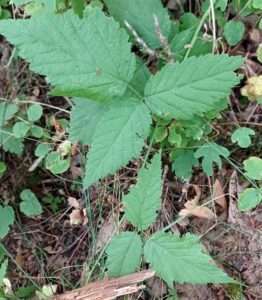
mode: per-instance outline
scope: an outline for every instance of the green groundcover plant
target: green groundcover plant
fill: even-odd
[[[79,142],[90,147],[87,157],[83,182],[84,190],[142,155],[146,158],[138,174],[137,183],[123,199],[126,220],[137,230],[121,233],[113,238],[107,250],[108,259],[107,263],[108,271],[111,276],[119,276],[133,272],[140,267],[142,261],[149,264],[171,288],[174,282],[205,283],[229,283],[234,281],[216,265],[202,247],[197,236],[189,233],[182,237],[168,232],[168,228],[149,236],[148,230],[155,221],[161,207],[162,177],[161,155],[168,149],[174,170],[180,178],[188,179],[191,175],[191,168],[201,162],[204,171],[208,176],[212,176],[214,165],[221,167],[221,158],[229,158],[230,152],[221,145],[205,140],[211,128],[206,127],[207,122],[217,117],[227,105],[227,99],[232,88],[239,84],[240,78],[235,72],[243,63],[243,57],[223,54],[212,54],[212,42],[203,43],[198,34],[199,20],[186,17],[179,33],[159,0],[105,0],[106,12],[102,10],[98,4],[88,5],[85,10],[82,5],[83,1],[72,1],[73,8],[65,11],[48,9],[22,20],[5,20],[0,22],[0,34],[4,35],[8,41],[16,47],[20,56],[30,63],[30,67],[33,71],[45,76],[52,88],[52,95],[72,97],[74,105],[71,114],[69,139],[71,143]],[[41,213],[42,209],[37,199],[31,191],[25,190],[21,195],[21,211],[29,217]],[[28,115],[28,121],[17,124],[13,130],[16,138],[24,137],[43,113],[32,107]],[[1,238],[6,234],[15,217],[9,207],[0,207],[0,214],[10,214],[11,220],[6,221],[1,231]],[[153,74],[141,58],[144,55],[154,58],[157,70]],[[239,141],[245,148],[250,140],[241,141],[239,137],[244,133],[236,132],[232,142]],[[54,162],[61,158],[53,153],[47,164],[51,170]],[[57,173],[68,169],[70,163],[60,162]],[[152,143],[157,145],[159,152],[151,156]],[[138,55],[131,49],[134,44],[138,47],[143,55]],[[229,40],[233,28],[226,28],[225,35]],[[37,149],[45,156],[50,150],[46,149]],[[197,146],[197,152],[190,149],[191,145]],[[184,47],[193,40],[191,48]],[[31,1],[21,1],[22,4]],[[238,41],[232,40],[232,45]],[[30,205],[32,198],[34,205]]]

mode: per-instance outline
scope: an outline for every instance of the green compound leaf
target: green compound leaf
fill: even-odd
[[[95,131],[91,148],[88,158],[86,168],[86,174],[84,180],[84,187],[88,187],[100,179],[110,174],[112,174],[122,166],[126,164],[131,160],[137,157],[140,153],[144,144],[144,141],[148,134],[151,122],[151,116],[146,106],[142,102],[138,102],[133,99],[129,99],[126,101],[119,101],[110,106],[110,109],[102,117]]]
[[[46,144],[42,143],[38,145],[37,146],[34,152],[35,156],[40,157],[44,157],[50,152],[52,148],[50,144]]]
[[[38,121],[41,117],[43,113],[43,110],[41,105],[39,104],[34,104],[30,106],[27,111],[28,120],[32,122],[34,122]]]
[[[15,217],[13,208],[9,206],[1,206],[0,204],[0,218],[1,222],[0,231],[0,239],[4,238],[8,233],[10,228],[10,226],[14,224]]]
[[[71,113],[70,128],[69,132],[71,142],[75,142],[79,141],[85,145],[91,145],[96,128],[103,115],[108,109],[106,105],[89,100],[79,98],[74,100],[75,104]]]
[[[246,172],[246,175],[250,178],[254,180],[262,180],[262,159],[258,157],[251,157],[244,161],[244,168]]]
[[[21,192],[20,197],[22,201],[20,204],[20,209],[26,216],[31,217],[37,216],[41,214],[43,212],[41,204],[34,193],[29,189],[26,189]]]
[[[224,28],[224,36],[226,40],[230,46],[234,46],[241,41],[244,35],[245,31],[245,25],[240,21],[236,21],[232,20],[232,21],[227,22]]]
[[[202,158],[202,166],[204,171],[208,176],[212,176],[213,172],[213,163],[217,164],[219,170],[222,166],[221,156],[225,158],[229,157],[230,153],[227,148],[226,148],[215,143],[208,143],[203,145],[195,152],[195,156],[197,159]]]
[[[160,154],[156,154],[152,160],[151,164],[146,167],[141,169],[138,174],[137,184],[131,188],[129,193],[123,198],[125,209],[125,213],[126,219],[130,222],[140,230],[144,230],[148,228],[155,220],[157,215],[157,210],[159,210],[161,206],[162,181],[161,176],[161,158]]]
[[[262,188],[258,189],[254,188],[249,188],[247,189],[241,193],[240,194],[239,199],[238,206],[241,211],[248,211],[254,208],[259,204],[261,203],[262,199]]]
[[[101,10],[89,8],[88,13],[81,19],[71,11],[61,14],[42,14],[35,18],[23,20],[10,20],[1,22],[0,33],[4,35],[9,41],[18,47],[20,55],[25,59],[30,62],[32,70],[41,74],[47,76],[48,81],[56,87],[54,94],[59,95],[82,97],[104,101],[117,95],[122,95],[125,91],[129,81],[132,79],[135,69],[135,59],[130,50],[130,45],[128,41],[128,36],[124,29],[120,29],[118,24],[111,18],[106,17]]]
[[[152,111],[158,115],[163,116],[168,116],[180,119],[190,119],[196,114],[200,114],[209,111],[216,106],[217,101],[225,97],[229,94],[231,88],[239,82],[239,79],[233,71],[241,66],[243,59],[240,57],[230,57],[226,55],[206,55],[199,57],[193,57],[188,59],[181,63],[168,64],[159,71],[156,75],[151,77],[146,86],[145,90],[146,102]]]
[[[209,255],[203,252],[197,236],[191,234],[187,234],[181,238],[170,233],[158,232],[151,237],[145,244],[144,253],[146,260],[162,279],[166,281],[170,288],[173,286],[173,282],[198,284],[213,283],[229,283],[234,281],[229,277],[220,269],[216,266]]]
[[[162,33],[167,39],[170,33],[171,23],[168,14],[167,9],[163,8],[162,4],[160,0],[124,0],[104,0],[108,8],[111,15],[117,20],[124,25],[124,22],[127,21],[137,33],[150,47],[155,48],[159,48],[161,45],[160,40],[156,33],[156,27],[154,21],[154,14],[158,19]]]
[[[248,148],[251,144],[251,136],[255,135],[255,131],[251,129],[246,127],[241,127],[243,128],[239,128],[234,131],[231,137],[231,139],[233,143],[237,143],[241,148]]]
[[[109,276],[116,277],[129,274],[134,272],[139,266],[141,262],[142,250],[142,242],[140,236],[133,232],[123,232],[112,239],[106,251],[108,257],[106,266],[107,265]]]

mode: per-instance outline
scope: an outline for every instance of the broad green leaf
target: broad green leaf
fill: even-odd
[[[18,122],[17,121],[13,127],[13,133],[16,138],[21,138],[25,137],[28,132],[30,129],[30,124],[26,122],[22,121]]]
[[[83,14],[85,6],[85,0],[71,0],[72,6],[72,7],[74,11],[78,16],[82,18],[83,16]]]
[[[175,172],[176,176],[181,178],[185,180],[189,179],[192,175],[192,168],[198,164],[197,160],[194,155],[194,151],[190,150],[179,150],[181,149],[177,150],[173,153],[172,154],[173,161],[172,168]]]
[[[241,193],[240,192],[238,206],[241,211],[248,211],[254,208],[259,204],[262,202],[262,188],[247,188],[246,190]]]
[[[175,146],[180,147],[183,141],[183,138],[181,134],[176,131],[178,130],[174,127],[170,127],[169,129],[168,142],[173,145],[177,145]]]
[[[151,164],[141,169],[138,174],[137,183],[134,187],[131,188],[129,192],[123,199],[125,210],[125,215],[128,221],[130,222],[140,230],[144,230],[148,228],[155,220],[157,215],[157,211],[160,209],[161,205],[162,182],[161,175],[161,158],[160,154],[156,154],[152,160]]]
[[[41,204],[35,194],[29,189],[26,189],[21,192],[20,197],[22,201],[21,203],[20,201],[20,211],[24,213],[26,216],[31,217],[37,216],[41,214],[43,212]]]
[[[50,144],[42,144],[42,143],[38,145],[35,150],[34,154],[38,157],[43,157],[47,155],[51,150],[52,149]]]
[[[142,253],[142,242],[140,236],[133,232],[123,232],[113,238],[110,243],[106,251],[108,257],[107,260],[107,265],[109,276],[116,277],[126,275],[132,273],[140,266]]]
[[[241,148],[248,148],[251,144],[251,136],[255,135],[255,131],[249,128],[245,127],[241,127],[241,128],[236,129],[233,133],[231,137],[231,139],[233,143],[237,143]]]
[[[8,266],[8,259],[5,259],[2,263],[0,260],[0,286],[2,285],[3,281],[4,277],[5,278]]]
[[[179,236],[168,233],[159,232],[155,234],[146,242],[144,250],[145,259],[157,273],[158,275],[168,283],[169,287],[173,287],[173,282],[198,284],[213,283],[228,283],[234,281],[229,277],[220,269],[216,266],[209,255],[203,252],[198,237],[192,234],[187,234],[180,238]]]
[[[10,104],[3,102],[1,102],[0,105],[0,128],[5,125],[6,121],[10,120],[15,114],[18,110],[18,106],[15,104]]]
[[[245,31],[245,25],[240,21],[236,21],[232,20],[228,22],[227,22],[225,26],[224,27],[224,36],[226,40],[230,46],[234,46],[241,41],[244,35]]]
[[[13,208],[9,206],[1,206],[0,204],[0,218],[1,222],[0,231],[0,239],[4,238],[8,233],[11,225],[13,225],[15,217]]]
[[[154,113],[161,116],[168,116],[180,119],[190,119],[196,114],[200,114],[209,111],[214,107],[216,102],[225,97],[229,94],[231,88],[239,82],[239,79],[233,71],[239,67],[244,60],[240,57],[230,57],[226,55],[207,55],[199,57],[192,57],[181,63],[168,64],[159,71],[156,75],[151,77],[145,88],[146,102]]]
[[[222,164],[221,157],[225,158],[229,157],[230,153],[227,148],[226,148],[215,143],[209,143],[202,145],[195,153],[195,157],[198,159],[202,158],[202,166],[205,173],[210,177],[213,173],[213,166],[214,162],[221,170]]]
[[[256,157],[252,156],[254,157],[249,157],[248,159],[244,161],[244,168],[246,172],[246,175],[250,178],[254,180],[262,180],[262,159],[258,157]]]
[[[0,31],[10,42],[18,47],[20,55],[29,62],[32,70],[46,76],[49,82],[56,87],[54,94],[59,95],[86,97],[92,99],[104,101],[117,95],[122,95],[125,91],[129,81],[132,79],[135,69],[135,60],[134,56],[131,52],[127,34],[113,19],[105,16],[101,10],[90,8],[82,20],[71,11],[61,14],[42,14],[35,18],[20,20],[10,20],[1,22]]]
[[[43,110],[41,105],[39,104],[34,104],[30,106],[27,111],[28,120],[32,122],[34,122],[38,121],[41,117],[43,113]]]
[[[53,151],[49,153],[48,154],[46,158],[45,163],[46,168],[56,175],[61,174],[65,172],[69,169],[70,165],[70,158],[65,159],[61,158],[61,156],[58,152],[54,151]]]
[[[123,25],[126,20],[137,33],[150,47],[155,48],[159,48],[161,45],[160,40],[156,33],[156,28],[154,20],[154,14],[158,19],[162,33],[167,39],[170,32],[171,27],[171,23],[168,14],[167,9],[163,8],[162,4],[160,0],[108,0],[104,0],[108,8],[111,15]]]
[[[84,186],[86,188],[100,179],[110,174],[112,174],[122,166],[126,164],[131,160],[139,156],[149,131],[151,120],[150,114],[147,108],[144,104],[133,99],[129,99],[126,101],[120,101],[110,106],[110,109],[102,117],[94,133],[93,140],[87,162],[86,169],[86,174],[84,180]]]
[[[103,115],[108,109],[106,105],[89,100],[79,98],[74,100],[75,104],[71,113],[70,128],[69,133],[70,131],[70,139],[73,143],[78,141],[86,145],[90,145],[92,141],[96,128]]]

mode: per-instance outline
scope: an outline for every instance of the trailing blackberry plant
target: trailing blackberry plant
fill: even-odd
[[[133,227],[135,231],[123,232],[113,238],[107,249],[107,268],[110,276],[118,276],[131,273],[140,268],[143,262],[149,264],[164,281],[172,288],[173,282],[206,283],[227,283],[235,281],[214,264],[211,258],[202,248],[197,236],[189,233],[182,237],[170,232],[168,227],[149,236],[148,230],[155,221],[161,206],[161,198],[163,181],[161,159],[163,155],[168,156],[172,164],[173,171],[184,180],[190,179],[192,167],[201,162],[204,171],[208,176],[212,176],[214,164],[221,168],[221,158],[228,158],[230,153],[225,147],[207,139],[212,129],[209,124],[227,105],[227,99],[232,88],[239,84],[240,78],[235,72],[243,63],[243,57],[221,54],[212,54],[212,41],[202,39],[200,29],[214,1],[210,1],[201,20],[188,16],[183,20],[180,28],[170,19],[167,9],[163,7],[160,0],[104,0],[105,7],[98,1],[93,1],[84,10],[84,1],[56,1],[67,4],[51,10],[49,6],[27,19],[5,20],[0,23],[0,34],[4,35],[8,41],[16,47],[20,56],[30,63],[30,68],[35,72],[44,75],[52,87],[51,95],[71,97],[74,103],[71,114],[69,139],[72,144],[78,142],[89,146],[86,161],[83,188],[87,189],[105,177],[113,174],[132,160],[143,157],[145,162],[138,174],[137,182],[123,198],[124,210],[124,217]],[[21,124],[16,125],[16,138],[21,138],[34,128],[32,123],[26,121],[27,125]],[[4,236],[12,222],[6,222]],[[8,209],[0,207],[1,215]],[[14,1],[23,4],[31,1]],[[48,154],[49,149],[44,150],[44,156]],[[150,69],[147,62],[153,62]],[[62,169],[67,171],[68,165]]]

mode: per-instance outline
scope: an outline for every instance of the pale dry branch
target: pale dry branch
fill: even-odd
[[[151,270],[147,270],[136,273],[118,278],[108,280],[104,280],[92,283],[89,284],[83,287],[61,295],[54,296],[52,300],[112,300],[118,297],[135,293],[144,288],[145,286],[141,283],[146,280],[152,278],[155,274],[155,272]]]

